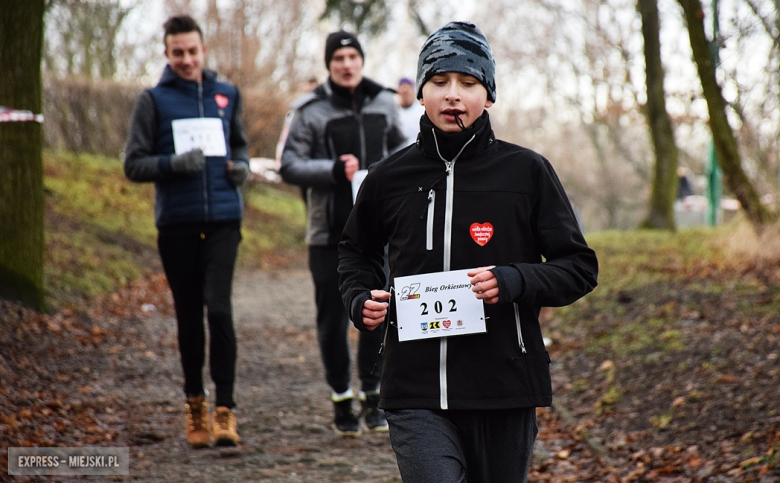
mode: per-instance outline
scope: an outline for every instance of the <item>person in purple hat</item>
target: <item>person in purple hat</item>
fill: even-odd
[[[406,139],[405,144],[412,144],[416,142],[419,131],[419,127],[420,119],[424,113],[424,109],[417,99],[414,81],[406,77],[399,79],[399,84],[397,90],[399,97],[399,116],[404,135]]]

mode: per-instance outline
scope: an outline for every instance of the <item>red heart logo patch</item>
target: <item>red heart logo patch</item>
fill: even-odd
[[[220,108],[224,108],[228,105],[229,101],[227,97],[221,94],[216,94],[214,98],[215,98],[216,103]]]
[[[444,320],[442,323],[442,325],[446,328],[450,328],[451,324],[451,321],[449,320]]]
[[[483,246],[489,242],[493,235],[494,228],[492,224],[488,222],[483,224],[473,223],[470,228],[470,233],[472,238],[478,245]]]

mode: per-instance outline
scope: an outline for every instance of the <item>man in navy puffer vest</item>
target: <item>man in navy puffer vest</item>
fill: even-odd
[[[154,182],[156,190],[155,220],[158,231],[158,246],[165,273],[174,298],[186,400],[187,423],[186,438],[192,447],[206,447],[213,441],[219,446],[236,446],[239,442],[233,410],[237,351],[231,304],[232,279],[239,244],[243,206],[240,188],[249,175],[248,146],[241,120],[242,98],[236,86],[216,81],[216,74],[203,68],[205,48],[200,27],[190,16],[176,16],[167,20],[164,25],[165,55],[169,62],[157,86],[143,92],[136,101],[125,152],[124,168],[127,178],[137,182]],[[216,388],[215,411],[210,418],[202,374],[205,359],[204,304],[207,310],[210,350],[210,372]]]

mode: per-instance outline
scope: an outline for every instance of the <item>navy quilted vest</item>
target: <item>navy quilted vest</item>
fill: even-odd
[[[172,120],[204,117],[221,119],[227,148],[227,155],[223,157],[206,157],[206,167],[202,173],[185,177],[177,175],[169,179],[156,182],[155,220],[158,227],[180,223],[242,220],[243,207],[240,190],[229,183],[226,177],[226,162],[231,159],[230,129],[238,92],[235,86],[217,81],[213,72],[204,71],[202,83],[185,80],[175,75],[168,65],[157,86],[149,90],[156,104],[158,130],[155,150],[162,155],[171,155],[175,153],[173,138]]]

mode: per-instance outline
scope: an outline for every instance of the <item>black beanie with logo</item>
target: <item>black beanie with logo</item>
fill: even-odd
[[[325,61],[327,69],[336,50],[345,47],[351,47],[356,48],[362,58],[364,58],[364,54],[361,46],[355,34],[341,30],[340,31],[329,34],[326,41],[325,50]]]

